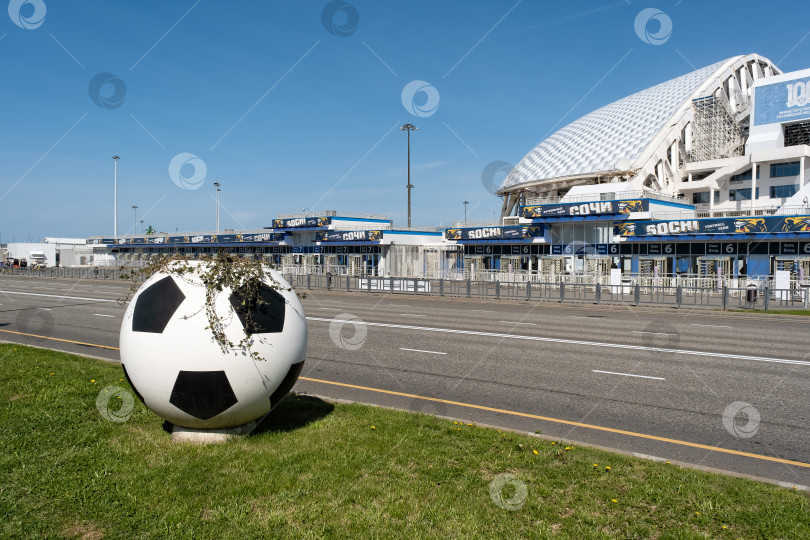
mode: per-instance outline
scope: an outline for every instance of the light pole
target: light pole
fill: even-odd
[[[137,216],[137,212],[138,206],[134,205],[130,207],[134,210],[134,234],[137,234],[137,222],[138,224]]]
[[[112,158],[114,161],[114,240],[117,245],[117,162],[120,158],[116,154]]]
[[[143,234],[144,229],[143,224],[144,222],[142,218],[139,223],[140,223],[141,227],[141,234]]]
[[[213,184],[216,188],[216,233],[219,234],[220,225],[219,216],[219,194],[221,190],[220,188],[221,184],[218,182],[214,182]]]
[[[409,229],[411,226],[411,190],[414,186],[411,184],[410,177],[410,131],[419,129],[415,125],[408,123],[400,127],[402,131],[407,131],[407,136],[408,144],[407,156],[408,170],[407,185],[406,187],[408,191],[407,225]]]
[[[465,225],[467,221],[467,206],[469,205],[469,201],[464,200],[466,201],[463,202],[464,208],[464,221]]]

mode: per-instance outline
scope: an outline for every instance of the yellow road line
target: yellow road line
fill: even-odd
[[[33,334],[14,331],[6,330],[0,330],[0,332],[26,336],[49,340],[69,343],[87,346],[91,347],[107,349],[112,350],[119,350],[119,348],[115,347],[101,345],[77,341]]]
[[[386,394],[437,402],[469,408],[535,419],[562,424],[602,431],[674,444],[757,459],[810,468],[810,463],[801,462],[718,447],[624,430],[560,419],[472,404],[393,391],[305,377],[298,377],[302,380]]]

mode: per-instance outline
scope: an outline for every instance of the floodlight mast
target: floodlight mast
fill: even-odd
[[[219,200],[219,196],[221,184],[218,181],[213,183],[216,189],[216,233],[219,234],[220,226],[219,210],[220,208]]]
[[[407,203],[407,227],[411,229],[411,190],[414,186],[411,184],[410,175],[410,131],[418,129],[414,124],[407,123],[401,127],[401,131],[407,131],[407,181],[408,198]]]
[[[114,232],[113,236],[116,244],[117,244],[117,163],[120,158],[116,154],[112,158],[114,161]]]

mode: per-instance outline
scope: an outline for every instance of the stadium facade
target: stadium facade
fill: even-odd
[[[810,69],[784,74],[768,59],[753,54],[727,59],[628,96],[577,119],[535,146],[509,174],[497,192],[502,199],[501,218],[495,222],[457,222],[449,229],[396,229],[385,216],[340,215],[336,212],[290,214],[279,217],[262,230],[88,239],[88,247],[97,256],[125,263],[168,252],[199,254],[221,250],[269,258],[288,272],[325,272],[363,275],[514,280],[581,280],[608,283],[622,276],[761,280],[785,270],[798,282],[810,277],[810,215],[807,170],[810,153]]]
[[[616,101],[578,119],[538,144],[510,173],[498,191],[503,197],[502,215],[552,226],[552,251],[586,251],[584,259],[599,268],[606,240],[612,266],[634,273],[742,276],[760,278],[785,269],[799,276],[810,275],[810,221],[808,208],[807,163],[810,140],[810,70],[784,74],[769,60],[753,53],[724,60]],[[596,245],[595,253],[587,253],[589,245]]]

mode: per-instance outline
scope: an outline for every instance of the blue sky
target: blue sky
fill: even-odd
[[[118,196],[119,234],[133,233],[135,204],[139,219],[163,232],[215,229],[214,181],[221,182],[221,228],[262,228],[278,214],[309,209],[386,214],[401,226],[406,222],[406,136],[398,127],[409,121],[420,129],[412,134],[413,225],[445,225],[464,216],[463,200],[469,201],[469,219],[488,219],[500,210],[500,200],[485,188],[481,173],[493,160],[514,164],[553,131],[600,106],[650,86],[734,55],[756,52],[773,60],[784,72],[810,67],[809,8],[800,2],[734,2],[732,16],[727,2],[698,2],[694,0],[561,2],[521,1],[254,1],[181,0],[99,1],[11,0],[7,16],[0,11],[0,96],[0,242],[50,236],[84,237],[113,234],[113,155],[119,155]],[[658,14],[637,33],[635,19],[646,7]],[[168,170],[179,153],[197,156],[191,163]],[[405,87],[424,89],[403,100]]]

